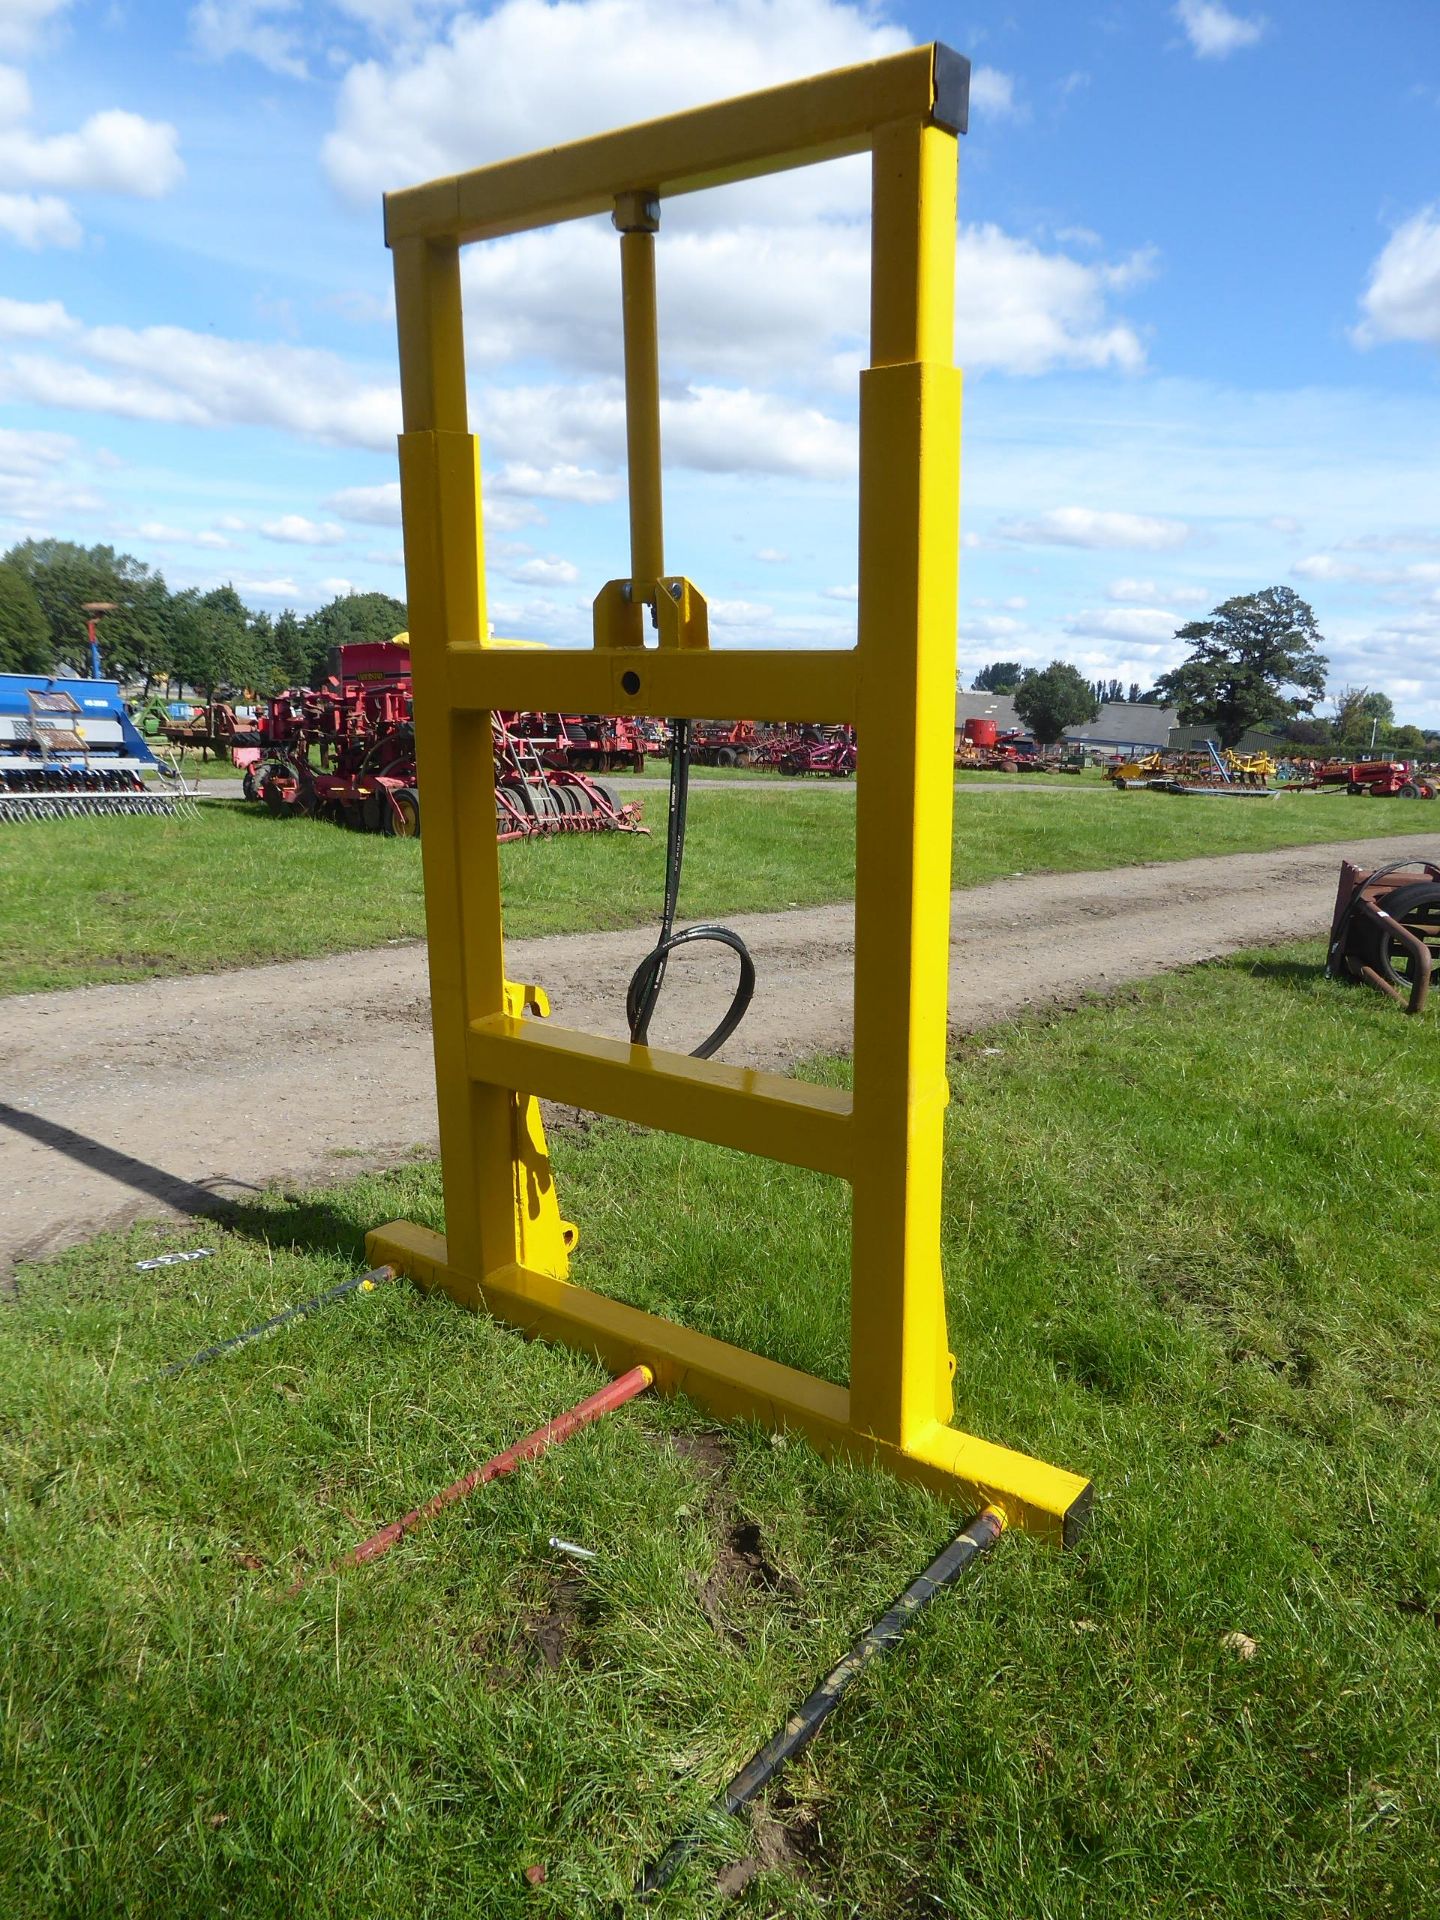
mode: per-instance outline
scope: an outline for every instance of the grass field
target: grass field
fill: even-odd
[[[223,968],[371,946],[424,933],[420,848],[297,818],[279,819],[237,801],[206,804],[198,820],[62,820],[7,830],[0,839],[0,994]],[[956,794],[954,884],[962,887],[1014,872],[1090,870],[1368,834],[1417,830],[1429,816],[1402,805],[1287,794],[1271,800],[1186,799],[1151,793],[1103,794],[1060,787],[1055,791]],[[761,789],[693,797],[682,914],[692,918],[846,899],[853,891],[853,789]],[[503,850],[508,928],[515,936],[645,924],[657,917],[663,882],[665,795],[660,789],[642,791],[653,836],[587,836],[513,844]]]
[[[659,1911],[667,1915],[1040,1920],[1396,1920],[1440,1911],[1440,1427],[1433,1224],[1440,1085],[1433,1019],[1407,1022],[1377,996],[1323,982],[1315,947],[1219,963],[1044,1022],[977,1035],[959,1063],[949,1121],[946,1257],[963,1424],[1094,1475],[1094,1523],[1066,1557],[1012,1537],[863,1681],[755,1820],[718,1826]],[[600,1382],[596,1368],[397,1285],[348,1301],[202,1371],[147,1385],[153,1369],[354,1271],[363,1227],[400,1213],[436,1221],[435,1172],[420,1165],[306,1202],[277,1197],[204,1236],[214,1261],[137,1276],[136,1257],[203,1236],[141,1227],[22,1274],[19,1303],[0,1314],[0,1631],[6,1651],[0,1777],[0,1909],[8,1916],[481,1917],[610,1915],[643,1860],[685,1825],[955,1525],[931,1498],[744,1428],[714,1435],[685,1403],[637,1403],[422,1530],[375,1567],[337,1579],[319,1573],[334,1554]],[[555,1139],[556,1176],[584,1235],[577,1277],[795,1363],[844,1377],[845,1204],[830,1182],[607,1123]],[[551,1534],[598,1550],[581,1568],[548,1549]]]

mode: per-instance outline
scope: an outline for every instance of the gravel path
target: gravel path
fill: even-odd
[[[209,976],[11,998],[4,1002],[7,1097],[0,1100],[0,1276],[20,1257],[39,1257],[137,1216],[201,1212],[276,1180],[315,1185],[387,1163],[436,1141],[423,945],[408,944]],[[1241,948],[1327,931],[1340,858],[1373,865],[1410,855],[1436,857],[1436,835],[1409,835],[1061,876],[1030,875],[988,883],[953,895],[950,1018],[958,1031]],[[723,1056],[737,1063],[776,1067],[819,1049],[845,1050],[851,1036],[852,912],[849,904],[732,919],[755,955],[760,983],[749,1015]],[[514,941],[507,952],[511,977],[545,985],[559,1023],[622,1036],[625,984],[654,934],[635,931]],[[673,961],[652,1037],[657,1044],[687,1046],[710,1029],[727,997],[734,964],[699,947]]]

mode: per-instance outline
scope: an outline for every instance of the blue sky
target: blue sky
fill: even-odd
[[[1329,644],[1333,683],[1385,687],[1405,718],[1440,724],[1440,7],[1418,0],[1361,10],[1320,0],[1139,0],[858,8],[821,0],[518,0],[468,9],[440,0],[0,0],[0,540],[46,533],[129,548],[181,586],[230,578],[255,606],[309,608],[349,585],[403,592],[394,477],[395,351],[380,191],[536,146],[939,36],[976,62],[972,131],[962,145],[957,354],[966,371],[961,660],[1073,658],[1090,673],[1146,682],[1180,657],[1173,628],[1229,595],[1285,581],[1312,601]],[[719,644],[837,644],[854,631],[854,395],[867,291],[864,169],[848,163],[672,205],[659,239],[667,459],[667,563],[708,592]],[[499,631],[583,644],[593,591],[626,568],[616,241],[599,222],[470,251],[465,272],[473,413],[484,442],[492,617]]]

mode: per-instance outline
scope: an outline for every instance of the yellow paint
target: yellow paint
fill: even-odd
[[[960,379],[952,363],[956,139],[935,117],[937,49],[927,48],[420,187],[387,199],[387,234],[394,250],[404,414],[401,473],[421,775],[426,797],[425,880],[447,1236],[397,1222],[369,1236],[370,1255],[538,1335],[590,1351],[616,1369],[648,1365],[662,1391],[684,1392],[719,1415],[797,1428],[828,1452],[858,1455],[1057,1542],[1069,1537],[1089,1498],[1083,1478],[956,1430],[940,1258],[956,621]],[[854,1094],[545,1025],[543,993],[505,981],[489,715],[495,708],[857,722],[864,750],[858,786]],[[664,564],[654,238],[664,196],[868,149],[873,173],[871,367],[861,376],[858,640],[854,650],[710,652],[705,596]],[[534,654],[491,641],[485,615],[478,450],[466,420],[458,244],[606,210],[621,232],[631,523],[631,578],[606,582],[595,599],[593,649]],[[850,1386],[832,1385],[604,1298],[568,1281],[575,1227],[560,1218],[537,1100],[551,1098],[847,1179],[853,1192]]]

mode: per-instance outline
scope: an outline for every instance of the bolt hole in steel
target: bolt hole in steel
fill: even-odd
[[[624,673],[621,678],[621,684],[624,691],[631,696],[638,694],[641,686],[640,676],[632,670]]]

